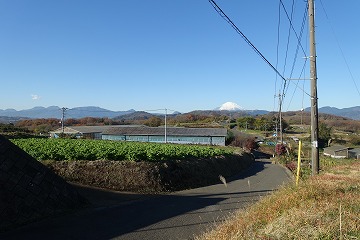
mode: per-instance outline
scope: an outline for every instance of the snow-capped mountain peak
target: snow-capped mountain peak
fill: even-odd
[[[242,110],[242,108],[237,104],[233,102],[227,102],[223,104],[222,104],[219,109],[220,110],[235,111]]]

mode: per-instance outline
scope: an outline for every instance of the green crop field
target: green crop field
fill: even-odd
[[[126,142],[99,140],[62,139],[13,139],[11,141],[33,157],[38,160],[96,160],[100,159],[111,160],[150,161],[198,158],[205,158],[223,155],[232,154],[232,151],[222,148],[209,146],[191,145],[168,144],[152,143]]]

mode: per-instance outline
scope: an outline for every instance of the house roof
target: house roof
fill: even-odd
[[[348,150],[348,147],[337,145],[333,146],[331,146],[324,149],[324,151],[331,151],[335,152],[344,150]]]
[[[355,149],[350,149],[349,152],[351,152],[357,155],[359,155],[360,153],[360,148],[353,148]]]
[[[225,137],[227,134],[227,129],[223,128],[194,128],[174,127],[166,127],[166,135],[181,136],[216,136]],[[158,136],[160,135],[164,135],[165,131],[165,127],[114,127],[108,129],[103,132],[104,135],[154,135]]]
[[[62,128],[59,128],[53,131],[50,131],[50,133],[54,134],[58,134],[64,132],[66,134],[75,134],[79,133],[79,131],[69,127],[64,127],[64,131]]]

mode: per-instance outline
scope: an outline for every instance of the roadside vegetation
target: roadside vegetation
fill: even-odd
[[[218,240],[229,239],[360,239],[360,162],[348,160],[331,160],[331,162],[326,164],[326,160],[323,160],[323,169],[320,175],[301,181],[298,186],[292,185],[286,186],[261,200],[250,208],[239,211],[223,223],[218,226],[211,231],[204,234],[197,240],[203,240],[214,239]]]

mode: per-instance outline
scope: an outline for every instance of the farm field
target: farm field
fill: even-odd
[[[172,160],[208,158],[217,156],[233,154],[233,151],[223,148],[208,146],[169,144],[151,143],[131,142],[125,142],[98,140],[66,139],[13,139],[11,141],[33,157],[38,160],[55,160],[59,161],[66,160],[101,160],[134,161],[157,161]]]

